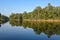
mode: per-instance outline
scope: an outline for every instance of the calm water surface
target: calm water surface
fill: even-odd
[[[50,23],[50,26],[48,25],[48,23],[47,24],[40,23],[40,24],[39,23],[37,24],[37,23],[28,23],[27,21],[26,23],[22,23],[22,24],[21,23],[14,23],[14,22],[13,23],[12,22],[8,22],[4,24],[1,24],[1,26],[0,26],[0,40],[3,40],[4,39],[5,40],[5,39],[8,40],[8,39],[14,39],[14,40],[17,40],[20,39],[20,40],[60,40],[60,29],[59,28],[60,28],[60,25],[54,25]],[[54,30],[52,26],[54,26]],[[52,27],[51,29],[50,26]],[[47,26],[46,28],[45,26]],[[49,28],[48,27],[49,26]],[[41,26],[40,25],[41,25]],[[45,27],[45,28],[44,28]],[[56,28],[55,28],[56,27]],[[49,28],[50,28],[50,29]]]

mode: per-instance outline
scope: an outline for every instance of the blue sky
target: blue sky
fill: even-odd
[[[0,13],[6,15],[6,16],[10,16],[12,12],[13,13],[21,13],[25,11],[29,12],[33,10],[35,10],[33,9],[37,6],[46,7],[48,3],[50,3],[54,6],[60,6],[60,0],[0,0]]]

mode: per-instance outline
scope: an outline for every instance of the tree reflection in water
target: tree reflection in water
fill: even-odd
[[[6,24],[4,23],[8,22],[8,19],[4,20],[0,20],[0,26],[1,28],[1,24]]]
[[[55,22],[57,23],[53,22],[54,23],[50,22],[52,23],[46,22],[34,22],[22,21],[24,22],[20,21],[10,21],[10,24],[13,26],[23,26],[24,28],[28,28],[26,27],[31,28],[32,28],[36,34],[40,35],[42,32],[46,34],[47,34],[48,38],[49,38],[54,34],[58,34],[56,35],[60,34],[60,23]]]
[[[1,23],[0,26],[1,28]]]

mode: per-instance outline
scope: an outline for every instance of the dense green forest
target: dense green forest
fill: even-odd
[[[5,22],[9,20],[10,19],[6,16],[2,15],[1,14],[0,12],[0,24],[4,24],[2,23]]]
[[[13,13],[10,15],[10,19],[21,19],[19,18],[27,19],[31,19],[35,20],[40,19],[60,19],[60,6],[52,6],[49,2],[47,6],[43,8],[39,6],[36,7],[33,11],[29,12],[24,11],[23,13]]]
[[[34,10],[30,12],[26,12],[25,10],[23,13],[13,13],[10,15],[10,17],[9,17],[10,20],[15,20],[16,19],[16,20],[20,20],[23,19],[23,20],[26,20],[29,19],[29,20],[41,20],[42,18],[43,20],[52,19],[55,20],[56,19],[56,20],[60,20],[60,6],[52,6],[49,2],[47,6],[43,8],[42,7],[38,6]],[[2,20],[2,19],[7,19],[8,17],[5,16],[3,15],[1,15],[1,13],[0,13],[0,19]],[[2,17],[1,17],[2,16]]]

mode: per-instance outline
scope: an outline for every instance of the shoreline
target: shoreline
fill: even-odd
[[[52,20],[54,19],[49,19],[45,20],[43,19],[39,20],[41,19],[37,20],[27,19],[23,19],[23,21],[28,21],[37,22],[35,21],[40,22],[60,22],[60,20],[56,19]]]

